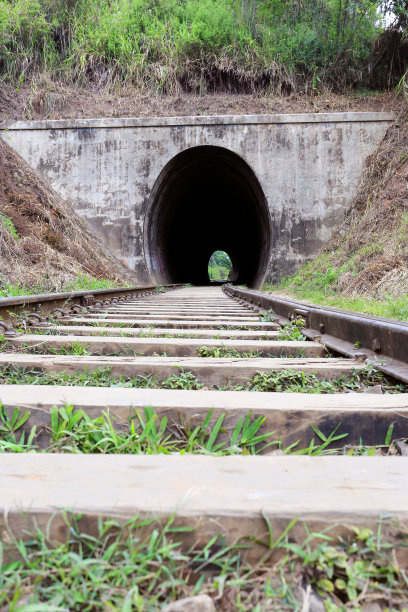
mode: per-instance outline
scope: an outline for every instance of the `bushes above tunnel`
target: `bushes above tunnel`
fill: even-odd
[[[398,64],[399,73],[389,78],[392,67],[387,64],[387,49],[375,42],[383,31],[378,14],[382,2],[346,2],[339,0],[310,0],[306,3],[290,3],[280,0],[114,0],[0,0],[0,66],[2,77],[13,82],[21,82],[36,73],[46,73],[64,80],[102,85],[114,82],[130,82],[142,88],[152,88],[156,91],[201,91],[205,89],[235,91],[252,91],[266,88],[287,92],[302,88],[318,91],[323,81],[333,86],[378,84],[377,76],[386,70],[387,84],[400,77],[404,62]],[[400,32],[405,27],[402,10],[395,13],[399,20]]]

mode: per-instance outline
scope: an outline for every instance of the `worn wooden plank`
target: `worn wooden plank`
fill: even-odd
[[[66,508],[84,515],[87,532],[96,532],[98,516],[111,517],[121,521],[140,515],[164,520],[175,513],[177,524],[196,526],[196,532],[189,537],[206,543],[212,535],[222,534],[228,543],[236,542],[238,538],[253,535],[268,539],[268,533],[263,516],[267,516],[276,538],[292,519],[298,519],[298,524],[290,533],[291,540],[298,543],[304,539],[303,520],[314,530],[341,524],[375,528],[381,515],[391,515],[394,520],[406,521],[408,517],[408,457],[280,457],[130,456],[15,454],[4,454],[0,463],[0,527],[8,526],[18,538],[29,538],[27,531],[34,523],[44,529],[54,516],[49,528],[50,537],[65,538],[67,529],[61,509]],[[265,549],[251,550],[253,556],[265,553]]]
[[[124,355],[151,355],[165,353],[170,356],[184,356],[197,357],[200,347],[232,349],[241,352],[257,351],[262,356],[288,356],[323,357],[326,351],[324,345],[307,341],[284,341],[209,339],[205,340],[192,338],[127,338],[119,337],[111,338],[88,336],[77,336],[73,335],[65,336],[45,335],[39,334],[33,335],[27,334],[10,340],[6,343],[16,348],[29,347],[35,348],[39,351],[46,349],[69,349],[71,345],[81,346],[93,355],[111,355],[117,353]]]
[[[163,328],[172,328],[187,329],[191,328],[198,329],[217,329],[221,328],[236,329],[243,327],[256,330],[276,330],[281,327],[274,322],[248,321],[242,322],[232,321],[225,319],[217,321],[200,320],[196,321],[184,320],[170,320],[150,318],[151,319],[142,319],[130,316],[126,317],[119,316],[106,318],[102,315],[97,315],[90,317],[79,316],[63,319],[67,323],[73,323],[94,325],[99,322],[105,325],[124,325],[128,327],[148,327],[155,326]]]
[[[165,313],[161,314],[155,314],[154,317],[150,314],[134,313],[125,312],[116,310],[115,312],[107,312],[103,314],[104,319],[115,318],[119,317],[124,320],[129,319],[148,320],[153,318],[157,321],[168,321],[176,320],[190,322],[201,321],[215,323],[228,319],[228,322],[238,322],[244,325],[246,322],[259,323],[259,316],[252,315],[244,316],[228,316],[227,314],[221,313],[217,315],[203,314],[198,315],[188,314],[180,314],[177,312],[170,314]],[[98,313],[93,313],[91,312],[86,314],[90,318],[98,318],[102,316]]]
[[[125,336],[158,337],[167,335],[174,337],[180,335],[184,337],[208,339],[215,337],[222,339],[226,339],[269,340],[276,339],[278,335],[278,331],[269,331],[253,330],[255,331],[206,329],[158,328],[155,327],[149,328],[116,327],[111,325],[107,326],[103,324],[99,327],[80,325],[65,325],[62,322],[47,329],[47,333],[80,335],[85,336],[92,335]],[[42,331],[45,329],[41,327],[32,326],[29,331],[34,330]]]

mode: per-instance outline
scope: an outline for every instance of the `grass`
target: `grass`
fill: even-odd
[[[359,392],[371,386],[381,385],[385,393],[398,393],[407,392],[408,386],[388,378],[375,369],[374,364],[361,368],[356,368],[348,375],[334,379],[326,380],[318,378],[315,374],[302,372],[289,368],[283,371],[268,373],[257,371],[254,376],[241,384],[232,386],[229,384],[215,388],[222,390],[312,393],[339,393],[349,390]],[[180,373],[162,380],[151,374],[141,375],[131,378],[122,376],[118,377],[113,377],[109,367],[73,374],[62,372],[46,372],[40,369],[19,368],[9,365],[0,368],[0,384],[52,385],[102,387],[147,388],[200,389],[205,387],[194,374],[179,367]]]
[[[12,347],[6,343],[8,341],[2,341],[0,336],[0,352],[8,352],[11,348],[13,352],[25,354],[48,354],[72,356],[89,356],[96,353],[91,353],[88,349],[90,345],[84,345],[80,342],[73,342],[57,348],[51,347],[47,344],[43,342],[34,345],[30,345],[23,343],[20,348]],[[40,332],[33,335],[44,335]],[[112,355],[121,354],[119,353],[121,352],[109,354]],[[44,334],[48,336],[53,334]]]
[[[41,285],[41,282],[31,287],[28,287],[24,285],[12,285],[6,282],[1,283],[0,288],[0,297],[13,297],[29,295],[35,295],[45,293],[58,293],[87,290],[100,290],[114,288],[118,288],[118,283],[107,279],[96,279],[90,276],[79,274],[76,279],[67,283],[61,287],[57,288],[50,288],[49,284]],[[121,287],[130,286],[126,283],[122,283]]]
[[[152,518],[136,517],[122,524],[114,520],[99,519],[92,533],[81,516],[65,511],[63,515],[63,529],[57,531],[67,534],[59,542],[51,539],[53,518],[44,532],[37,528],[23,540],[7,529],[0,537],[0,607],[12,611],[30,612],[68,610],[76,612],[106,610],[152,612],[179,598],[205,593],[212,597],[218,612],[261,612],[265,610],[301,611],[304,600],[304,590],[311,589],[323,598],[325,609],[331,612],[342,612],[351,607],[356,612],[361,612],[365,604],[376,600],[391,612],[406,609],[407,573],[398,565],[397,555],[405,552],[407,545],[407,529],[380,517],[377,530],[355,527],[350,527],[344,536],[335,535],[336,528],[316,532],[303,525],[304,538],[293,538],[292,533],[297,521],[293,520],[280,535],[274,534],[268,519],[264,518],[269,537],[258,542],[265,555],[256,563],[248,564],[246,553],[253,543],[253,538],[246,537],[229,544],[218,534],[204,544],[192,527],[177,525],[174,516],[164,523]],[[384,534],[391,529],[399,534],[397,543],[389,541]]]
[[[390,426],[385,436],[384,444],[376,446],[366,446],[362,440],[358,446],[344,446],[348,433],[337,433],[341,423],[327,434],[311,424],[312,437],[308,445],[303,447],[299,439],[285,447],[276,431],[268,431],[265,426],[266,416],[253,417],[251,411],[239,418],[232,431],[228,431],[225,412],[214,419],[212,408],[202,420],[194,416],[188,420],[180,414],[179,422],[160,416],[150,407],[145,407],[143,411],[133,410],[126,421],[116,418],[107,411],[95,418],[90,418],[86,412],[71,405],[62,407],[52,406],[50,413],[50,425],[45,427],[49,440],[46,446],[44,442],[44,431],[41,427],[41,447],[37,443],[37,427],[33,426],[28,430],[30,411],[15,407],[12,414],[6,410],[0,402],[0,453],[11,452],[15,453],[34,452],[80,454],[141,454],[145,455],[160,454],[200,454],[221,456],[240,455],[254,455],[276,450],[284,454],[318,456],[330,454],[363,455],[390,454],[392,446],[394,425]]]
[[[297,287],[290,284],[283,283],[275,286],[268,284],[264,286],[263,290],[268,292],[283,291],[291,297],[301,300],[306,300],[316,304],[321,305],[340,308],[346,310],[368,314],[384,318],[408,321],[408,295],[398,296],[386,296],[381,300],[369,297],[350,298],[334,293],[325,293],[321,289],[303,288]]]
[[[101,316],[101,320],[97,320],[88,322],[89,323],[84,323],[84,325],[92,327],[105,327],[109,329],[111,327],[120,328],[124,328],[133,327],[132,323],[130,320],[129,323],[123,322],[116,322],[111,324],[106,322],[104,324],[104,318],[102,314]],[[155,325],[149,325],[149,329],[155,327]],[[58,321],[55,322],[58,324]]]
[[[198,381],[197,377],[192,373],[188,371],[186,372],[180,367],[180,374],[175,374],[164,380],[161,384],[162,388],[170,389],[174,389],[195,390],[200,389],[204,387],[204,385]]]
[[[377,371],[374,366],[369,365],[363,368],[353,370],[351,374],[328,380],[321,379],[312,373],[307,373],[292,369],[288,369],[280,372],[265,373],[261,371],[256,373],[253,378],[248,381],[247,385],[247,389],[251,391],[278,392],[315,393],[325,394],[332,393],[340,393],[346,391],[361,391],[371,386],[381,385],[385,392],[397,393],[406,392],[408,386],[403,383],[398,383],[385,377],[382,373]]]
[[[11,218],[8,216],[2,213],[0,213],[0,223],[9,233],[14,239],[19,239],[19,235]]]
[[[271,446],[279,446],[281,442],[270,440],[275,432],[260,432],[266,418],[261,416],[253,419],[251,412],[239,419],[230,437],[226,435],[223,425],[226,414],[222,414],[212,423],[212,410],[207,414],[202,423],[197,424],[194,418],[187,421],[182,420],[179,424],[169,423],[168,418],[156,414],[150,406],[141,411],[135,410],[131,415],[127,423],[117,421],[107,410],[102,416],[92,419],[82,410],[76,410],[73,406],[67,405],[61,408],[54,406],[51,410],[50,417],[51,423],[49,429],[50,445],[42,450],[36,444],[36,427],[31,428],[29,435],[19,431],[29,418],[30,412],[15,408],[10,417],[0,403],[0,452],[54,452],[96,454],[183,454],[187,453],[213,455],[259,454]],[[331,436],[324,448],[332,442]],[[322,445],[318,445],[323,453]]]
[[[205,358],[257,358],[261,356],[261,352],[259,351],[252,350],[248,352],[235,350],[237,349],[224,346],[216,347],[212,347],[202,346],[197,349],[197,356]]]
[[[362,272],[365,266],[369,266],[370,258],[373,254],[371,247],[364,247],[356,253],[345,255],[341,250],[329,254],[324,252],[317,256],[314,261],[306,263],[295,275],[282,279],[277,285],[266,283],[263,287],[263,291],[270,292],[283,292],[291,297],[319,304],[386,318],[408,321],[408,294],[394,295],[384,290],[380,292],[381,298],[358,294],[353,297],[341,294]],[[351,274],[346,287],[340,290],[339,285],[340,280]],[[336,260],[345,261],[342,265],[336,265]]]
[[[151,338],[149,337],[158,338],[171,338],[184,339],[188,338],[189,339],[194,338],[192,339],[198,338],[198,334],[193,334],[186,332],[185,333],[181,332],[175,334],[170,332],[165,332],[161,334],[155,334],[152,328],[151,330],[146,332],[142,330],[138,333],[138,337],[145,338]]]
[[[274,309],[270,309],[265,312],[259,314],[259,318],[261,322],[274,322],[276,315],[273,310]]]
[[[277,340],[286,341],[305,341],[306,337],[300,331],[305,327],[306,323],[304,319],[298,316],[297,318],[285,324],[279,329],[278,333]]]
[[[158,387],[177,389],[201,389],[203,386],[193,374],[180,368],[180,374],[175,374],[165,379],[161,380],[156,376],[149,374],[141,375],[131,378],[122,376],[118,377],[111,376],[111,371],[109,367],[101,368],[91,371],[82,373],[68,374],[64,372],[46,372],[40,369],[39,370],[26,368],[21,369],[10,366],[0,368],[0,384],[54,385],[71,386],[108,387],[139,388],[160,388]]]
[[[262,329],[261,326],[253,325],[248,325],[242,324],[244,325],[239,325],[235,326],[231,325],[221,326],[216,327],[217,330],[235,331],[259,331]]]

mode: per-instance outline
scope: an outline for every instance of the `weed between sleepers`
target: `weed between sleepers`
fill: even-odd
[[[237,350],[226,346],[214,347],[201,346],[197,350],[197,356],[205,358],[258,358],[262,356],[262,351],[251,350],[247,352]]]
[[[266,418],[260,417],[253,419],[251,413],[239,419],[230,439],[226,439],[222,425],[226,414],[220,415],[214,424],[210,425],[213,411],[209,411],[203,422],[197,425],[181,420],[180,424],[173,424],[168,428],[169,422],[167,417],[161,417],[150,407],[146,407],[142,412],[135,410],[130,416],[127,424],[114,419],[108,411],[93,420],[82,410],[77,410],[71,405],[60,408],[54,406],[50,413],[50,446],[43,452],[138,454],[161,454],[182,453],[229,455],[234,454],[257,454],[278,443],[270,440],[273,433],[259,433]],[[35,443],[36,427],[31,428],[29,434],[17,433],[29,419],[30,412],[15,408],[10,418],[0,403],[0,452],[15,452],[42,451]],[[176,427],[176,434],[172,433]]]
[[[0,352],[8,352],[28,354],[40,354],[97,356],[99,355],[110,356],[120,356],[123,354],[121,350],[110,352],[89,351],[89,346],[80,342],[75,342],[58,347],[53,347],[44,342],[40,342],[35,345],[23,344],[17,347],[5,341],[4,336],[0,336]],[[280,356],[255,350],[241,351],[226,346],[214,347],[202,346],[197,348],[197,357],[208,358],[259,358],[263,357],[276,358]],[[282,349],[280,357],[290,358],[300,358],[308,356],[307,349],[296,349],[296,354],[286,354]],[[166,335],[160,337],[165,338],[193,338],[198,336],[188,336],[181,334],[177,336]],[[132,351],[130,346],[126,345],[126,349],[133,352],[134,356],[140,356],[145,353]],[[166,352],[154,353],[155,356],[168,356]],[[98,336],[110,336],[108,332],[102,333]],[[154,337],[151,333],[139,337]],[[36,333],[41,336],[41,331]],[[125,337],[122,333],[119,337]]]
[[[304,341],[308,339],[304,336],[301,332],[304,328],[306,324],[305,320],[301,317],[297,317],[297,318],[289,322],[284,324],[278,332],[277,340],[300,341]]]
[[[90,356],[91,354],[88,349],[90,345],[84,345],[79,342],[75,342],[56,348],[48,346],[46,343],[40,342],[36,345],[23,344],[18,348],[4,342],[0,348],[1,352],[8,352],[28,354],[52,354],[57,355]],[[116,354],[120,355],[120,351]]]
[[[261,322],[274,322],[276,317],[276,313],[272,310],[274,309],[270,309],[265,312],[263,312],[259,314],[259,318]]]
[[[37,527],[25,542],[8,529],[0,533],[0,549],[3,553],[0,563],[0,605],[2,609],[17,610],[30,606],[30,610],[67,609],[77,612],[87,610],[130,610],[152,612],[175,599],[205,593],[213,597],[218,612],[277,610],[287,612],[301,609],[304,599],[304,589],[311,588],[323,598],[325,608],[330,612],[343,612],[358,599],[352,610],[359,612],[374,599],[384,604],[391,611],[405,609],[407,586],[406,572],[397,564],[398,555],[405,552],[408,542],[407,529],[379,516],[377,530],[350,527],[344,536],[335,535],[336,526],[316,533],[293,518],[282,533],[275,534],[269,521],[265,515],[266,538],[255,542],[265,554],[255,566],[247,561],[246,552],[255,543],[252,537],[243,537],[230,544],[220,535],[215,535],[209,542],[199,545],[200,537],[191,526],[177,526],[174,515],[166,523],[147,517],[135,517],[122,524],[112,519],[98,521],[95,533],[90,534],[82,516],[65,510],[61,516],[67,537],[61,542],[50,539],[56,517],[51,518],[46,530],[42,531]],[[386,541],[384,531],[398,535],[396,542]],[[293,533],[295,529],[304,535],[294,540]]]
[[[141,330],[138,335],[138,337],[145,338],[173,338],[184,339],[194,339],[198,338],[198,334],[180,333],[175,334],[169,333],[158,334],[154,334],[153,331],[148,332],[144,332]]]
[[[252,326],[248,325],[239,325],[237,326],[228,325],[224,326],[218,326],[214,329],[221,330],[235,331],[233,330],[240,331],[259,331],[262,329],[261,326],[256,325]]]
[[[111,415],[109,411],[103,412],[101,416],[91,419],[84,410],[68,405],[61,407],[53,406],[50,411],[49,446],[39,447],[37,443],[37,429],[35,425],[29,431],[21,429],[30,420],[30,410],[24,411],[16,407],[10,415],[0,402],[0,452],[30,452],[104,454],[202,454],[215,455],[258,454],[273,450],[288,454],[316,456],[329,454],[372,455],[391,450],[393,424],[389,428],[383,445],[372,447],[362,445],[351,447],[339,447],[338,442],[348,437],[347,433],[337,433],[340,422],[328,436],[312,424],[311,429],[315,435],[307,447],[301,447],[299,440],[284,448],[281,439],[273,439],[277,432],[264,432],[265,416],[253,418],[251,412],[238,419],[233,431],[230,436],[223,426],[226,414],[222,413],[214,422],[212,408],[200,424],[195,419],[187,420],[181,415],[179,423],[170,422],[168,418],[155,413],[152,407],[131,411],[127,423]]]
[[[253,377],[238,385],[229,384],[212,388],[222,390],[312,393],[340,393],[346,391],[360,392],[370,387],[380,385],[383,391],[387,393],[403,393],[408,391],[407,385],[388,378],[375,369],[375,365],[371,364],[361,368],[356,368],[346,375],[335,379],[326,380],[318,378],[315,374],[307,373],[292,369],[266,373],[258,370]],[[163,388],[197,390],[206,388],[193,373],[177,366],[180,372],[162,380],[151,374],[139,375],[133,378],[112,376],[110,367],[106,367],[74,374],[70,374],[63,372],[46,372],[42,369],[18,368],[11,365],[0,367],[0,384],[58,385],[69,386],[115,387],[134,388]]]

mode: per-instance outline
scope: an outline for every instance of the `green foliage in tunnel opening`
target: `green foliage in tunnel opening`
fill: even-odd
[[[191,91],[216,88],[231,91],[251,91],[262,88],[290,92],[304,86],[318,95],[323,82],[329,82],[337,87],[342,84],[370,84],[373,74],[381,72],[382,64],[373,62],[374,42],[382,34],[381,8],[386,5],[398,18],[402,36],[407,20],[407,8],[398,0],[384,3],[380,0],[309,0],[305,3],[278,0],[0,0],[0,66],[3,77],[18,86],[39,71],[68,81],[102,84],[128,82],[157,91],[176,92],[181,88]],[[398,74],[394,79],[396,84],[403,74]]]
[[[208,265],[208,276],[211,281],[216,280],[227,280],[232,268],[232,263],[230,257],[225,251],[219,250],[213,253],[210,258]]]

